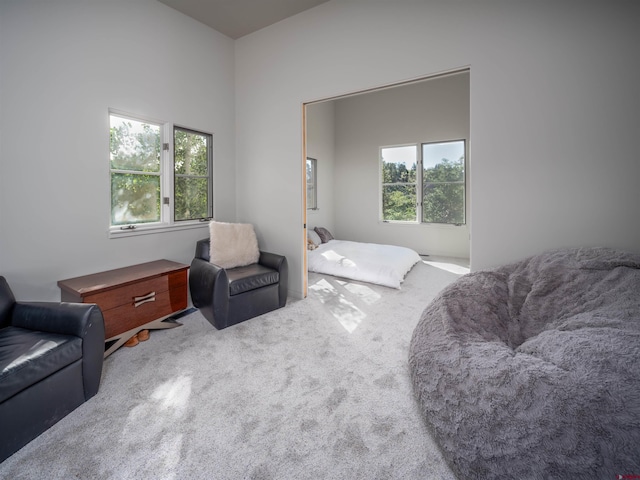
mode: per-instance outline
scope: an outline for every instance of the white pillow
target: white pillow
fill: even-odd
[[[223,268],[232,268],[257,263],[260,255],[257,239],[253,226],[251,224],[229,223],[211,221],[209,226],[210,232],[210,262]]]
[[[322,242],[320,236],[312,229],[308,229],[307,232],[307,238],[312,241],[314,245],[319,246]]]

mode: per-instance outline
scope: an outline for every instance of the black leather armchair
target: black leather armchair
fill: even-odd
[[[287,298],[288,278],[288,267],[286,257],[261,251],[258,263],[246,266],[226,269],[210,263],[210,239],[204,239],[197,242],[195,257],[191,264],[189,279],[191,298],[194,306],[199,308],[205,318],[217,329],[222,329],[268,312],[285,306]]]
[[[102,370],[104,353],[104,321],[100,308],[92,304],[66,303],[28,303],[16,301],[4,277],[0,278],[0,463],[98,392]]]

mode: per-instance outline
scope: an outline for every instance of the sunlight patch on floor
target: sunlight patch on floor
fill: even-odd
[[[337,283],[343,286],[347,290],[351,293],[355,295],[365,302],[366,304],[371,305],[375,303],[381,299],[381,295],[369,287],[365,285],[350,283],[351,282],[337,280]]]
[[[439,261],[423,260],[423,263],[455,274],[461,275],[468,274],[470,270],[468,266],[465,266],[454,263]]]
[[[161,384],[151,393],[146,401],[144,400],[130,410],[123,427],[119,447],[127,451],[135,447],[146,463],[163,464],[166,474],[163,478],[173,480],[177,477],[171,473],[179,466],[182,443],[182,435],[175,432],[175,425],[182,422],[186,414],[192,391],[192,377],[188,375],[178,375]],[[128,444],[131,438],[138,438],[142,436],[150,441],[149,445],[132,445]]]
[[[181,460],[181,451],[183,447],[183,434],[179,434],[169,434],[164,437],[162,447],[154,451],[156,463],[160,463],[163,467],[162,469],[165,473],[164,479],[173,480],[180,478],[177,471]]]
[[[338,295],[337,291],[326,279],[322,279],[317,282],[308,286],[309,290],[312,290],[317,293],[322,303],[326,303],[324,298],[330,297],[328,298]]]
[[[335,305],[329,307],[333,315],[340,323],[347,332],[352,333],[366,317],[366,314],[359,309],[352,303],[343,297],[339,299],[339,304],[336,309]]]
[[[367,315],[341,293],[324,278],[316,283],[309,286],[309,290],[313,290],[322,304],[326,305],[332,316],[338,320],[338,321],[347,332],[352,333],[361,323],[365,319]],[[345,287],[347,282],[336,282]]]
[[[168,381],[160,385],[152,394],[151,398],[159,403],[159,407],[163,409],[171,409],[172,412],[180,414],[187,407],[189,398],[191,394],[191,377],[183,375]]]

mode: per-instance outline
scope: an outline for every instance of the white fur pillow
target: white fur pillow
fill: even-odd
[[[257,263],[260,255],[258,244],[253,225],[249,224],[229,223],[210,221],[210,262],[223,268],[232,268]]]

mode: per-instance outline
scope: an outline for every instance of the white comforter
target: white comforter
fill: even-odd
[[[316,249],[308,252],[308,271],[326,274],[378,284],[399,289],[405,276],[420,259],[419,255],[414,251],[408,248],[396,246],[337,240],[332,240],[327,243],[322,244]]]

